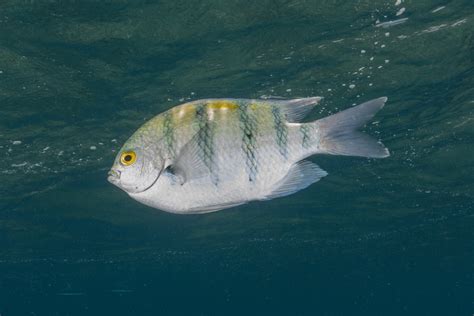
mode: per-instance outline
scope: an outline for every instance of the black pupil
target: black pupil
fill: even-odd
[[[126,155],[124,158],[125,161],[128,162],[132,160],[132,156],[130,155]]]

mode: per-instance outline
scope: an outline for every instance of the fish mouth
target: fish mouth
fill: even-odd
[[[108,175],[107,180],[111,183],[115,185],[118,185],[120,178],[121,173],[122,172],[111,169],[108,173]]]
[[[130,194],[136,194],[144,192],[148,190],[155,185],[155,184],[158,180],[161,174],[161,172],[160,171],[154,180],[153,180],[151,184],[144,188],[140,190],[137,190],[138,188],[134,186],[127,186],[120,182],[121,173],[119,170],[115,170],[111,169],[108,173],[108,175],[107,180],[114,185],[125,191]]]

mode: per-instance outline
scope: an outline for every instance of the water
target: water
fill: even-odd
[[[3,155],[0,171],[0,315],[121,315],[178,314],[217,315],[227,314],[316,315],[471,315],[474,311],[474,189],[473,185],[474,89],[474,6],[471,0],[283,1],[49,1],[3,0],[0,5],[0,149]],[[212,97],[256,98],[264,95],[289,97],[324,96],[324,101],[311,116],[315,119],[375,97],[388,96],[390,101],[365,130],[382,139],[393,155],[385,160],[320,156],[312,159],[330,173],[320,182],[292,196],[263,203],[253,203],[209,215],[183,216],[164,213],[138,204],[106,181],[106,174],[120,145],[148,118],[184,101]]]

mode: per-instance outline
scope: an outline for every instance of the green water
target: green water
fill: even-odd
[[[285,0],[239,1],[106,1],[4,0],[0,2],[0,148],[3,158],[0,168],[0,315],[6,315],[367,315],[471,315],[474,311],[474,161],[474,3],[470,0],[409,0],[311,1]],[[207,215],[179,216],[144,207],[107,182],[106,175],[121,144],[147,119],[184,101],[212,97],[257,98],[266,95],[289,97],[324,96],[324,101],[311,115],[312,120],[373,98],[387,96],[390,100],[365,131],[383,140],[393,155],[380,161],[349,157],[319,156],[311,158],[330,174],[321,181],[292,196],[261,203],[254,203]],[[380,24],[401,19],[399,24]]]

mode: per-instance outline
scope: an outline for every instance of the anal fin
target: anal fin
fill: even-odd
[[[272,191],[263,198],[263,200],[266,200],[289,195],[301,190],[320,180],[323,177],[327,175],[327,172],[322,169],[317,165],[309,161],[302,160],[291,167],[285,177],[278,182]]]
[[[224,209],[225,209],[238,206],[246,203],[248,202],[245,201],[241,202],[231,202],[216,204],[211,205],[203,207],[199,207],[191,208],[185,213],[192,214],[202,214],[214,212]]]

